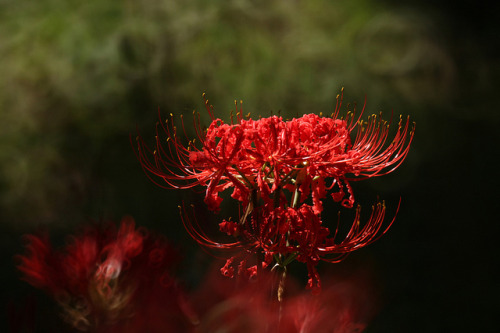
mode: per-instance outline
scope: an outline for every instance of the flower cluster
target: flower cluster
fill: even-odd
[[[322,223],[323,200],[329,196],[344,207],[353,208],[355,200],[351,182],[389,173],[400,165],[407,156],[415,127],[400,117],[394,137],[389,141],[390,122],[384,121],[381,116],[373,115],[364,121],[350,110],[345,117],[338,119],[343,97],[339,96],[334,113],[329,117],[308,114],[288,121],[277,115],[256,120],[243,116],[242,109],[236,109],[236,121],[231,116],[231,124],[215,118],[213,109],[205,98],[206,108],[213,121],[204,131],[197,116],[194,123],[197,139],[184,144],[172,117],[164,123],[160,121],[157,126],[156,147],[152,150],[138,137],[138,158],[146,172],[164,181],[160,186],[175,188],[188,188],[199,185],[206,187],[205,202],[210,210],[218,213],[222,200],[220,192],[231,189],[231,196],[241,204],[241,212],[238,221],[222,221],[220,231],[237,238],[235,242],[226,244],[215,241],[206,235],[184,213],[184,222],[190,234],[201,244],[214,249],[239,249],[258,254],[263,260],[249,270],[253,272],[272,263],[284,267],[294,259],[306,263],[309,271],[309,288],[320,288],[316,266],[320,259],[336,263],[348,253],[371,243],[383,234],[388,227],[382,229],[385,212],[385,203],[376,204],[368,221],[362,225],[358,205],[352,226],[343,240],[337,242],[338,224],[335,233]],[[222,272],[232,276],[235,257],[229,259]],[[249,271],[240,267],[245,263],[240,261],[238,270],[243,273]],[[182,129],[185,134],[185,125],[182,120]]]
[[[166,314],[179,319],[168,322],[172,329],[188,322],[182,323],[183,313],[178,301],[182,299],[182,294],[175,285],[170,269],[179,257],[167,242],[158,237],[154,237],[145,230],[136,228],[132,219],[125,217],[118,230],[111,224],[101,227],[89,227],[80,235],[71,237],[67,246],[61,250],[53,249],[47,236],[27,235],[26,254],[17,257],[19,269],[28,283],[49,293],[61,306],[64,319],[71,325],[80,330],[91,330],[97,332],[99,328],[104,332],[135,332],[134,325],[153,328],[156,323],[150,320],[144,321],[144,316],[150,317],[150,312],[164,312],[157,318],[167,318]]]

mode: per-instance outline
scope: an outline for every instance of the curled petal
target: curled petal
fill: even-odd
[[[321,291],[321,283],[320,278],[315,266],[310,264],[308,266],[308,277],[307,289],[311,289],[312,293],[315,295],[319,294]]]
[[[234,222],[230,221],[225,221],[225,220],[219,224],[220,230],[228,235],[233,236],[237,236],[238,232],[238,224]]]
[[[373,243],[385,234],[395,221],[395,218],[399,209],[400,201],[399,203],[394,217],[386,227],[382,230],[386,209],[385,202],[381,202],[373,206],[371,214],[367,222],[362,227],[360,219],[361,208],[359,205],[356,209],[356,215],[353,223],[349,231],[343,240],[339,243],[328,246],[318,248],[318,252],[321,256],[330,255],[336,255],[332,258],[325,258],[322,260],[333,262],[337,262],[342,259],[344,255]],[[335,235],[337,235],[338,227],[337,228]]]
[[[194,206],[191,206],[193,211],[192,213],[193,217],[192,219],[189,219],[184,207],[179,206],[180,211],[182,219],[184,226],[189,234],[196,242],[202,246],[210,249],[219,250],[240,250],[245,247],[242,242],[222,243],[213,240],[202,231],[202,228],[200,228],[195,216],[194,211]]]
[[[234,268],[232,265],[234,260],[233,256],[232,258],[228,259],[225,264],[221,269],[222,276],[223,275],[227,277],[232,278],[234,277]]]

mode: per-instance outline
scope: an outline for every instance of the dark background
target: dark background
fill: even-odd
[[[369,326],[367,332],[496,332],[499,292],[497,236],[500,231],[496,214],[498,181],[497,176],[499,112],[497,99],[500,73],[498,9],[485,2],[423,1],[210,1],[125,1],[121,2],[45,0],[34,3],[23,1],[0,1],[0,197],[1,249],[2,321],[8,322],[7,307],[21,309],[34,297],[41,306],[36,317],[38,327],[59,320],[47,297],[18,279],[13,256],[23,251],[21,235],[47,228],[56,244],[63,244],[65,236],[90,219],[108,218],[118,221],[125,215],[132,215],[138,224],[165,235],[186,254],[179,276],[195,289],[210,261],[187,236],[177,214],[178,202],[200,200],[196,193],[159,190],[145,177],[129,143],[129,133],[134,137],[136,128],[152,142],[158,107],[163,114],[189,114],[195,109],[204,113],[201,93],[205,91],[221,117],[226,119],[235,99],[243,99],[245,112],[265,116],[274,111],[290,117],[312,112],[330,114],[335,104],[335,96],[345,87],[344,101],[367,102],[366,113],[408,114],[417,124],[414,142],[405,163],[393,174],[356,184],[357,198],[366,208],[380,195],[393,210],[400,196],[403,201],[395,224],[380,241],[351,255],[338,270],[354,270],[369,264],[379,282],[382,304],[381,311]],[[335,217],[335,206],[324,218]]]

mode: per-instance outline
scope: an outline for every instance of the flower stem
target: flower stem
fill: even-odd
[[[278,333],[281,331],[281,326],[283,307],[283,302],[285,289],[285,285],[287,272],[287,266],[282,266],[282,269],[281,278],[280,278],[277,292],[277,296],[279,305],[278,314],[278,330],[277,328]]]
[[[278,302],[280,302],[280,315],[281,313],[281,306],[283,299],[285,288],[285,284],[287,272],[287,266],[282,266],[282,270],[281,277],[279,283],[277,292]]]

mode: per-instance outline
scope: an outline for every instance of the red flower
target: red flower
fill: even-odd
[[[189,322],[186,316],[186,304],[169,271],[171,267],[177,260],[177,254],[165,241],[148,233],[142,229],[136,229],[132,219],[125,218],[117,231],[111,224],[104,227],[87,227],[83,234],[70,237],[68,245],[63,249],[55,251],[51,246],[47,236],[27,235],[26,255],[16,256],[20,263],[17,268],[23,273],[22,278],[35,287],[45,290],[56,299],[62,308],[64,318],[74,327],[84,330],[91,329],[97,332],[136,332],[138,327],[155,329],[162,328],[178,331],[179,326],[187,327]],[[161,312],[155,322],[148,319],[152,312],[156,313]]]
[[[335,202],[340,202],[343,207],[353,208],[355,200],[350,182],[387,174],[399,166],[407,155],[414,133],[414,126],[411,130],[409,119],[404,122],[400,119],[396,133],[392,140],[388,139],[390,123],[375,115],[370,116],[366,122],[355,116],[355,112],[349,112],[345,118],[337,119],[342,103],[342,97],[338,97],[335,111],[330,118],[309,114],[287,121],[277,115],[256,120],[242,116],[242,110],[237,110],[237,119],[228,124],[214,117],[213,108],[204,100],[212,122],[206,131],[202,130],[199,121],[195,121],[198,145],[192,140],[187,145],[183,144],[172,121],[157,126],[156,148],[152,153],[139,135],[138,140],[138,158],[147,173],[161,178],[166,183],[165,187],[186,188],[198,185],[206,186],[205,202],[211,210],[218,211],[222,200],[218,193],[230,188],[234,191],[231,196],[241,204],[241,213],[238,222],[223,221],[220,226],[221,231],[236,237],[237,241],[230,243],[219,242],[204,234],[194,218],[188,218],[184,211],[184,223],[189,233],[199,243],[212,249],[243,250],[261,256],[256,269],[269,265],[273,262],[282,267],[295,259],[307,264],[309,271],[308,287],[317,290],[321,287],[315,267],[320,260],[335,262],[342,260],[348,253],[369,244],[384,234],[388,227],[382,229],[386,206],[382,202],[374,206],[369,221],[361,225],[359,205],[351,229],[339,242],[338,228],[333,234],[322,222],[323,201],[329,193]],[[234,256],[224,265],[223,274],[230,276],[234,275],[237,260]],[[161,136],[160,129],[165,133],[166,140]]]
[[[292,190],[296,188],[307,195],[312,188],[316,214],[322,211],[321,200],[336,186],[337,190],[331,193],[333,199],[346,207],[352,207],[354,202],[350,181],[388,174],[400,165],[408,153],[414,130],[409,128],[409,119],[405,123],[400,119],[396,134],[387,146],[390,123],[375,115],[370,116],[366,123],[355,117],[355,112],[349,112],[344,119],[337,119],[343,99],[339,98],[334,114],[330,117],[322,117],[311,113],[288,121],[276,116],[256,120],[243,118],[241,108],[236,121],[228,124],[214,117],[213,108],[205,101],[208,112],[213,120],[205,132],[196,117],[194,124],[199,145],[193,139],[185,146],[179,137],[177,127],[173,125],[173,119],[165,124],[161,122],[157,125],[156,146],[154,150],[149,149],[142,138],[138,135],[138,157],[146,172],[163,180],[165,184],[160,186],[172,188],[188,188],[198,185],[207,186],[205,201],[211,210],[218,211],[222,199],[217,195],[223,190],[233,188],[233,197],[246,205],[251,189],[257,189],[265,196],[285,188]],[[330,187],[325,184],[326,179],[333,179]],[[356,128],[354,140],[350,136]]]

